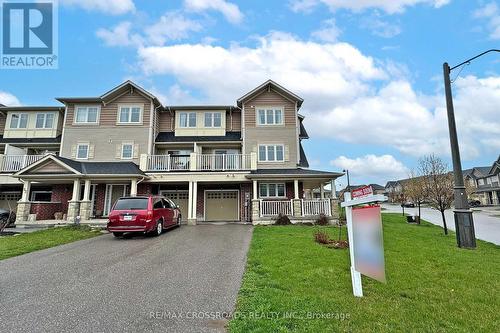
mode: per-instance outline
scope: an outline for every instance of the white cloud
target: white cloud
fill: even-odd
[[[125,21],[118,24],[110,29],[100,28],[96,33],[97,37],[103,40],[107,46],[131,46],[140,47],[146,45],[155,45],[160,46],[169,41],[175,41],[188,38],[190,33],[202,30],[202,25],[197,21],[189,19],[177,11],[168,12],[161,16],[159,20],[153,24],[144,28],[142,32],[132,32],[133,23]]]
[[[129,12],[135,12],[135,6],[133,0],[69,0],[60,0],[59,4],[76,7],[80,7],[86,10],[93,11],[99,11],[108,14],[114,15],[118,15],[125,14]]]
[[[358,181],[364,183],[379,182],[383,185],[388,179],[398,179],[405,178],[409,175],[409,170],[406,166],[391,155],[384,155],[378,156],[371,154],[369,154],[364,156],[355,158],[349,158],[345,156],[341,156],[331,161],[330,164],[340,169],[345,169],[349,170],[350,177],[352,177]]]
[[[17,97],[9,93],[4,91],[0,91],[0,104],[2,104],[6,106],[20,106],[21,104]]]
[[[405,154],[418,157],[424,154],[435,153],[445,156],[450,153],[444,97],[441,92],[431,95],[421,94],[412,87],[409,71],[402,66],[389,61],[378,61],[364,54],[348,43],[324,43],[302,40],[292,35],[275,32],[258,39],[257,45],[252,47],[233,44],[227,47],[203,44],[180,44],[161,47],[143,47],[138,50],[139,67],[146,76],[167,75],[174,77],[180,91],[193,90],[202,103],[233,104],[237,98],[269,78],[273,79],[305,99],[301,112],[306,115],[305,124],[313,138],[333,138],[348,143],[377,145],[394,148]],[[454,91],[457,124],[460,137],[462,158],[470,160],[477,157],[486,149],[493,149],[491,145],[484,145],[481,140],[500,137],[500,120],[497,113],[497,107],[500,103],[500,77],[480,78],[469,76],[456,81],[453,87]]]
[[[402,30],[400,26],[396,24],[393,24],[375,17],[376,18],[367,18],[363,20],[362,25],[365,29],[371,30],[372,34],[380,37],[387,38],[391,38],[395,36],[400,34]]]
[[[491,2],[486,4],[473,12],[473,17],[480,19],[484,19],[487,21],[487,25],[489,30],[489,38],[496,40],[500,39],[500,12],[498,6],[495,2]]]
[[[379,9],[389,14],[400,13],[404,11],[408,7],[414,6],[418,4],[427,4],[438,8],[447,4],[452,0],[354,0],[292,0],[290,2],[292,10],[296,12],[309,11],[320,4],[324,4],[332,11],[339,9],[346,9],[357,12],[368,9]]]
[[[334,19],[330,19],[323,21],[320,29],[312,32],[311,36],[321,41],[330,42],[335,42],[341,33],[342,31],[338,27]]]
[[[234,4],[225,0],[184,0],[185,7],[190,11],[201,12],[209,10],[214,10],[220,12],[230,22],[236,24],[242,22],[244,16],[237,5]]]
[[[97,30],[96,35],[101,39],[102,39],[107,46],[139,46],[143,44],[143,38],[137,34],[131,34],[131,29],[132,23],[127,21],[118,24],[110,29],[100,28],[102,29]]]

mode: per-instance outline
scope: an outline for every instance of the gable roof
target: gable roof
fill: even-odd
[[[53,161],[73,174],[81,176],[86,175],[112,175],[121,176],[125,175],[130,176],[147,176],[134,162],[82,162],[58,156],[49,153],[47,156],[32,164],[20,170],[13,175],[18,177],[24,175],[30,170],[35,169],[39,166],[44,164],[48,161]]]
[[[247,100],[254,96],[258,93],[263,90],[272,88],[291,99],[297,102],[298,109],[302,105],[303,99],[297,95],[270,79],[268,80],[249,92],[238,99],[237,102],[238,107],[242,107],[242,104]]]
[[[119,96],[128,90],[135,90],[147,98],[151,98],[156,106],[162,106],[162,105],[158,98],[137,84],[130,80],[128,80],[110,90],[102,95],[97,97],[62,97],[55,99],[63,103],[70,102],[70,103],[83,102],[99,102],[106,103],[112,100]]]

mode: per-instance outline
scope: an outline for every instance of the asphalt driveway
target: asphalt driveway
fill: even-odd
[[[6,332],[140,332],[223,332],[225,321],[222,317],[234,310],[236,298],[240,285],[253,227],[244,225],[201,225],[197,226],[185,226],[169,231],[157,238],[139,236],[131,239],[116,239],[110,234],[0,261],[0,330]]]

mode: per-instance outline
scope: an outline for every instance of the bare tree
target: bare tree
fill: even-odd
[[[444,211],[450,208],[453,201],[453,174],[449,172],[447,164],[440,158],[434,155],[428,155],[419,160],[419,169],[424,185],[424,190],[432,208],[439,210],[441,213],[443,224],[444,232],[447,236],[448,232]]]
[[[404,212],[405,206],[405,205],[408,199],[406,187],[406,184],[401,181],[399,185],[400,187],[400,189],[397,193],[396,191],[395,201],[399,203],[400,203],[402,210],[402,215],[405,216],[405,210]]]
[[[406,183],[406,190],[408,198],[415,204],[418,206],[418,223],[420,223],[421,215],[421,205],[424,201],[426,197],[426,188],[424,178],[420,176],[415,172],[411,171],[408,179]]]

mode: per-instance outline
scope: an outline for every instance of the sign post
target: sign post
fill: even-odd
[[[371,185],[352,191],[353,199],[350,192],[344,193],[344,202],[340,205],[345,208],[348,232],[348,238],[350,254],[352,287],[354,296],[359,297],[363,297],[361,274],[366,275],[381,281],[385,282],[383,249],[380,210],[380,206],[372,207],[376,210],[367,210],[361,214],[358,210],[354,215],[353,210],[358,206],[387,201],[387,197],[380,195],[374,195]]]

